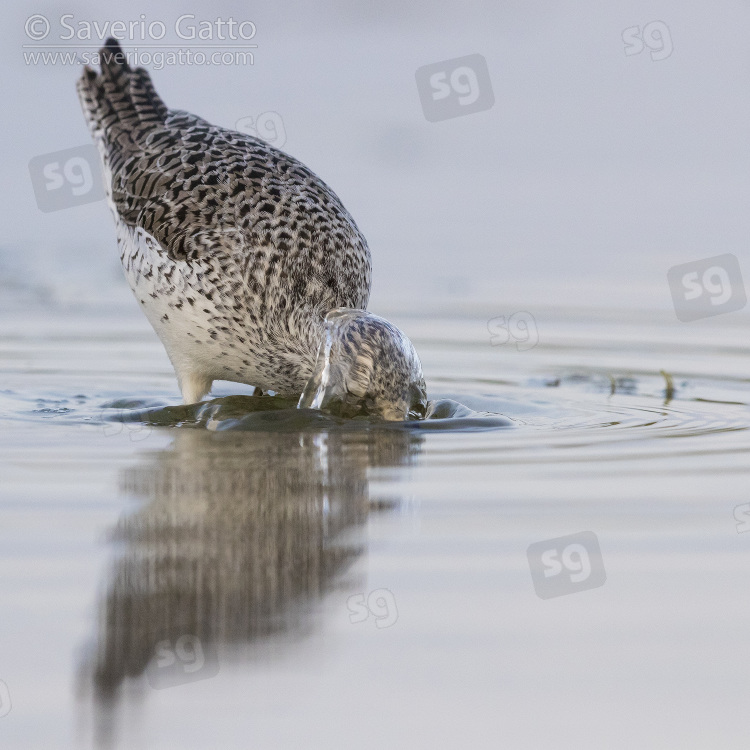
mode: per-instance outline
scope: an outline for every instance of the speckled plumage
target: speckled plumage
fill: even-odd
[[[115,218],[120,255],[128,282],[161,340],[175,368],[186,404],[202,399],[215,379],[243,382],[288,396],[299,395],[313,372],[325,327],[324,316],[335,307],[366,309],[370,291],[371,263],[367,242],[334,192],[303,164],[255,137],[214,126],[190,113],[168,109],[156,93],[146,70],[129,68],[117,41],[109,40],[101,53],[101,74],[87,68],[77,84],[82,107],[104,165],[110,205]]]

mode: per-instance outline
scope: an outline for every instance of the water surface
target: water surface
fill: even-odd
[[[430,420],[403,424],[338,419],[222,383],[206,404],[183,407],[164,351],[136,310],[94,306],[53,310],[31,305],[0,312],[0,544],[1,678],[8,686],[13,709],[0,723],[3,747],[118,748],[349,747],[743,747],[741,715],[748,701],[748,550],[741,508],[748,500],[749,407],[745,316],[737,314],[685,326],[665,312],[536,310],[539,344],[531,349],[491,345],[487,322],[496,310],[442,316],[394,316],[421,354],[431,401]],[[527,552],[530,545],[586,531],[596,534],[606,572],[605,584],[548,599],[537,597]]]

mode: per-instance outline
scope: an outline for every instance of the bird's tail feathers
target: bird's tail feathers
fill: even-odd
[[[103,150],[103,157],[110,162],[116,162],[126,157],[127,153],[137,147],[138,141],[152,129],[160,127],[167,117],[168,109],[156,92],[147,71],[141,68],[132,69],[128,64],[125,54],[116,40],[110,37],[100,51],[101,73],[97,73],[87,65],[77,84],[81,104],[88,124],[94,138]]]

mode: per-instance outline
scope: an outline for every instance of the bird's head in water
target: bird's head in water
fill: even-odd
[[[390,421],[424,418],[427,406],[426,387],[419,358],[410,340],[397,328],[386,320],[359,309],[337,308],[326,314],[323,339],[320,345],[313,374],[307,382],[298,404],[299,408],[316,408],[342,417],[377,416]]]

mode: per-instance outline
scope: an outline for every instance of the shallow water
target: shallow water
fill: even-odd
[[[0,313],[0,551],[2,674],[12,702],[12,720],[0,723],[3,747],[231,748],[248,747],[742,747],[746,741],[741,717],[750,695],[747,660],[749,522],[745,519],[750,432],[745,315],[734,314],[685,325],[668,312],[535,310],[540,343],[532,349],[491,345],[487,322],[496,310],[442,316],[388,315],[411,337],[424,363],[432,418],[406,425],[337,419],[231,384],[219,384],[211,401],[196,407],[180,407],[174,377],[158,341],[133,307],[29,307]],[[562,574],[528,557],[537,543],[558,553]]]

